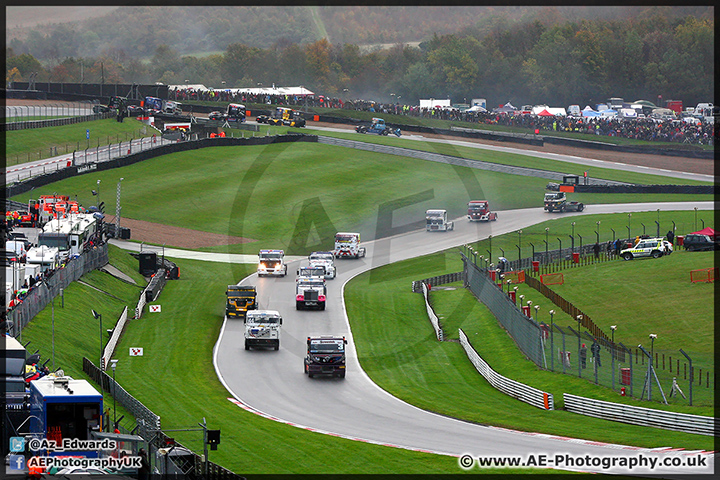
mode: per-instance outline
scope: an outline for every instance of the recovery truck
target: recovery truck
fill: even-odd
[[[360,234],[351,232],[337,232],[335,238],[335,246],[332,253],[337,258],[356,258],[364,257],[366,252],[364,247],[360,247]]]
[[[325,271],[324,276],[325,279],[334,279],[336,276],[336,268],[334,264],[334,256],[332,252],[326,251],[317,251],[311,253],[308,257],[309,263],[311,267],[323,267]]]
[[[260,250],[259,255],[259,262],[257,271],[258,276],[271,275],[284,277],[287,273],[287,266],[284,262],[284,250],[276,250],[268,249],[266,250]]]
[[[566,192],[552,192],[548,193],[545,193],[544,200],[544,210],[551,212],[557,211],[561,212],[574,211],[581,212],[584,208],[584,204],[581,202],[567,202]]]
[[[255,286],[243,285],[228,285],[226,292],[227,299],[226,306],[226,316],[229,318],[241,318],[245,317],[248,311],[251,310],[257,309],[257,291]]]
[[[344,336],[330,335],[324,335],[320,336],[311,336],[307,337],[307,354],[304,360],[304,373],[311,378],[317,374],[328,374],[342,378],[345,378],[346,367],[345,346],[348,342]]]
[[[325,310],[327,293],[327,289],[325,280],[323,276],[299,276],[296,281],[296,309],[299,310],[313,307],[321,310]]]
[[[489,202],[485,200],[479,200],[475,201],[471,201],[467,204],[468,208],[467,218],[471,221],[493,221],[497,220],[497,214],[490,211]]]
[[[276,350],[279,350],[280,336],[280,331],[282,323],[282,318],[278,311],[270,310],[254,310],[248,312],[244,320],[245,324],[245,350],[249,350],[252,347],[272,347]]]
[[[426,211],[426,231],[449,231],[454,229],[454,223],[447,220],[447,211],[440,209],[431,209]]]

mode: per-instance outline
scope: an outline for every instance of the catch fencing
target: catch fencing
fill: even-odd
[[[476,298],[488,307],[501,324],[508,332],[522,353],[541,368],[547,368],[547,361],[543,333],[538,323],[521,312],[509,296],[505,295],[490,277],[488,269],[480,267],[471,261],[465,254],[461,252],[467,286]]]
[[[107,112],[103,113],[95,113],[64,118],[57,118],[42,120],[15,120],[8,123],[0,124],[0,131],[14,131],[30,129],[50,127],[68,125],[97,120],[110,118],[115,116],[115,114],[111,112]]]
[[[160,457],[167,459],[168,455],[159,455],[159,448],[170,448],[170,438],[161,431],[161,417],[157,415],[129,393],[109,375],[96,366],[87,358],[83,356],[83,370],[103,391],[108,393],[130,414],[137,420],[137,434],[148,443],[148,458],[155,469],[164,477],[175,474],[180,474],[179,478],[204,478],[210,480],[243,480],[244,478],[212,462],[203,462],[200,456],[175,441],[171,444],[190,452],[189,458],[173,457],[172,466],[166,461],[159,461]]]
[[[471,345],[464,331],[459,328],[459,334],[460,342],[468,357],[478,371],[492,386],[505,394],[536,407],[546,410],[554,410],[554,400],[552,394],[540,390],[521,383],[503,376],[493,370]]]
[[[54,270],[51,275],[45,276],[41,282],[34,285],[20,304],[7,312],[7,318],[11,323],[8,331],[12,336],[21,338],[23,328],[41,311],[57,297],[65,288],[88,272],[99,268],[108,263],[108,244],[102,244],[85,251],[80,255],[70,259],[62,266]]]

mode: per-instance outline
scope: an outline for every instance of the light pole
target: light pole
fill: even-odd
[[[650,334],[649,337],[651,340],[651,358],[653,361],[653,363],[655,358],[654,355],[654,342],[657,337],[657,334]]]
[[[599,233],[600,221],[597,221],[596,224],[596,243],[600,244],[599,243]]]
[[[615,385],[615,368],[614,370],[615,365],[614,360],[615,360],[616,348],[614,340],[614,336],[617,325],[611,325],[611,357],[612,379],[612,388],[614,391]]]
[[[521,244],[522,230],[519,230],[518,233],[519,239],[518,248],[519,256],[519,260],[523,259],[522,258],[521,251]]]
[[[113,388],[112,392],[113,400],[113,427],[117,429],[116,420],[116,387],[115,374],[116,366],[118,361],[119,360],[115,359],[110,360],[110,365],[112,369],[113,375]]]
[[[121,188],[121,182],[125,179],[122,176],[117,183],[116,198],[116,207],[115,230],[115,238],[120,238],[120,226],[121,206],[120,202]]]
[[[546,237],[545,241],[546,249],[545,263],[547,264],[551,263],[549,261],[548,255],[549,255],[548,249],[549,227],[546,227],[545,229]]]
[[[694,207],[694,213],[695,217],[694,224],[694,228],[697,232],[697,216],[698,208],[696,207]]]
[[[540,308],[539,304],[534,306],[535,312],[535,320],[537,323],[538,312]]]
[[[577,315],[578,329],[577,333],[578,337],[578,355],[580,355],[581,344],[580,327],[583,316],[581,315]],[[581,360],[579,357],[578,362],[578,369],[579,377],[581,377]]]
[[[628,223],[627,227],[628,235],[628,240],[629,242],[631,238],[630,231],[630,221],[632,214],[630,213],[628,213]]]
[[[549,313],[550,317],[550,330],[551,352],[551,371],[554,371],[554,351],[553,330],[554,325],[553,322],[553,317],[555,313],[555,311],[551,309],[548,313]]]
[[[102,365],[103,355],[103,338],[102,319],[102,315],[97,312],[93,309],[92,308],[91,312],[93,316],[96,320],[99,320],[100,330],[100,361],[99,366],[101,370],[104,370],[104,366]]]

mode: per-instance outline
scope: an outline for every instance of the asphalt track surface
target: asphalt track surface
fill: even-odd
[[[649,474],[673,477],[682,474],[710,473],[714,471],[714,456],[706,452],[692,452],[670,448],[648,449],[509,430],[475,424],[434,414],[408,404],[392,396],[373,383],[360,367],[346,315],[342,293],[345,283],[358,274],[386,264],[435,252],[527,227],[551,218],[540,208],[498,211],[498,221],[490,223],[469,223],[463,218],[455,219],[455,229],[450,232],[415,231],[364,243],[368,255],[360,260],[336,260],[338,277],[328,281],[327,309],[323,311],[296,311],[295,306],[295,271],[304,261],[296,257],[289,258],[288,276],[283,278],[258,278],[254,274],[240,282],[258,285],[260,308],[280,311],[284,320],[279,351],[258,349],[244,350],[244,324],[240,321],[226,319],[214,351],[214,363],[218,376],[231,395],[228,400],[247,410],[271,419],[314,431],[366,442],[459,457],[466,455],[473,457],[547,455],[551,462],[560,453],[578,459],[589,455],[598,462],[604,457],[645,458],[683,462],[692,457],[705,457],[708,466],[703,468],[676,466],[650,468],[646,466],[604,468],[597,465],[570,466],[549,464],[552,469],[624,474]],[[307,335],[338,334],[347,336],[347,377],[343,379],[317,377],[310,380],[303,372]],[[713,202],[667,203],[591,205],[582,212],[566,213],[565,216],[664,210],[714,210]],[[705,175],[688,174],[544,153],[545,158],[694,180],[712,180]],[[256,256],[205,253],[166,248],[164,254],[172,258],[190,258],[208,261],[253,263]],[[112,240],[116,245],[133,250],[139,249],[136,243]],[[452,141],[456,144],[478,147],[476,143]],[[512,152],[513,148],[479,147]],[[536,155],[526,150],[517,150],[517,154]]]

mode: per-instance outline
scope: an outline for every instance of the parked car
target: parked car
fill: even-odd
[[[710,236],[702,234],[689,234],[684,237],[683,244],[685,250],[690,251],[709,251],[717,249],[717,242],[713,240]]]
[[[225,116],[222,112],[218,111],[213,111],[208,115],[208,119],[211,120],[223,120]]]
[[[127,112],[128,116],[133,117],[141,116],[144,114],[144,110],[142,107],[135,105],[128,105],[127,108]]]

